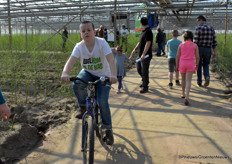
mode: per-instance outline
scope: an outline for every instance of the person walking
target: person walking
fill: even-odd
[[[169,72],[169,82],[168,86],[171,90],[173,87],[173,74],[174,70],[175,72],[176,85],[180,85],[179,78],[179,71],[176,71],[176,58],[177,52],[179,45],[183,42],[177,39],[178,35],[178,31],[176,30],[172,30],[172,39],[168,40],[167,43],[168,60]]]
[[[103,38],[95,37],[95,31],[94,24],[89,21],[85,21],[80,24],[80,33],[83,40],[76,44],[70,57],[66,63],[63,70],[61,77],[61,81],[66,83],[70,83],[69,73],[79,57],[80,58],[82,69],[77,76],[85,81],[94,81],[98,79],[102,76],[107,76],[110,80],[110,84],[108,81],[107,86],[101,84],[97,85],[97,103],[101,111],[101,114],[103,126],[106,130],[106,143],[111,146],[114,142],[114,139],[112,129],[112,122],[110,109],[108,101],[110,90],[111,88],[108,86],[117,82],[117,73],[115,61],[114,57],[110,48],[107,42]],[[81,119],[86,110],[86,96],[85,89],[88,85],[78,80],[73,86],[73,90],[77,98],[80,108],[76,117]]]
[[[125,25],[123,23],[121,31],[122,45],[124,45],[124,48],[126,52],[127,50],[127,38],[129,34],[128,30],[127,30]]]
[[[163,39],[164,37],[163,42],[163,47],[164,53],[162,54],[163,56],[167,53],[165,53],[165,48],[167,41],[166,34],[164,30],[164,28],[162,32],[163,34]]]
[[[140,93],[144,93],[148,92],[149,76],[149,70],[150,62],[152,58],[152,48],[153,38],[153,34],[148,24],[148,20],[146,17],[142,17],[140,21],[142,29],[143,30],[140,37],[140,41],[133,50],[129,58],[130,59],[132,58],[135,53],[136,49],[139,48],[139,54],[136,59],[140,59],[140,61],[136,63],[137,68],[137,72],[138,72],[142,79],[142,84],[139,86],[143,89],[140,90]],[[144,57],[148,55],[148,57],[146,58]]]
[[[164,41],[164,36],[162,32],[161,28],[158,27],[157,29],[156,42],[158,46],[157,53],[156,55],[159,56],[161,56],[161,50],[163,53],[162,55],[165,55],[164,46],[163,47]]]
[[[129,61],[129,59],[126,55],[126,54],[123,53],[123,49],[122,46],[118,46],[117,48],[112,48],[113,55],[115,56],[115,60],[117,69],[117,73],[118,87],[117,94],[121,93],[122,85],[122,80],[124,76],[125,78],[126,73],[124,63],[125,61]]]
[[[194,39],[194,43],[196,43],[198,45],[199,49],[199,58],[200,56],[199,66],[197,72],[197,84],[200,88],[202,85],[202,66],[203,68],[203,72],[205,81],[204,86],[206,87],[209,85],[210,81],[210,79],[209,66],[212,53],[212,48],[213,50],[213,58],[217,57],[216,56],[216,48],[217,44],[215,31],[213,27],[207,24],[206,23],[206,18],[203,16],[201,15],[197,17],[197,22],[198,26],[196,29]]]
[[[63,50],[65,48],[67,39],[68,39],[68,33],[67,28],[68,27],[64,26],[64,29],[62,33],[63,45],[62,44]]]
[[[184,43],[181,43],[179,47],[177,52],[176,63],[176,71],[180,71],[181,72],[182,80],[182,93],[181,98],[185,98],[184,104],[187,105],[189,105],[189,94],[191,87],[192,76],[194,72],[198,69],[199,59],[199,52],[197,44],[193,43],[193,33],[190,31],[186,31],[184,34]]]

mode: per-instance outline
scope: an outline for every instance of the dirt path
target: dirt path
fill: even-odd
[[[221,163],[226,164],[232,163],[232,104],[223,98],[224,86],[216,79],[212,75],[209,88],[200,88],[196,86],[196,74],[194,74],[190,96],[190,106],[183,106],[183,99],[179,98],[181,93],[181,87],[174,85],[173,89],[167,88],[168,80],[167,57],[153,57],[150,68],[150,84],[149,93],[143,94],[139,94],[139,84],[141,80],[135,69],[131,69],[124,80],[124,89],[122,94],[116,94],[116,90],[111,91],[110,101],[112,114],[115,140],[114,146],[102,146],[98,139],[96,140],[95,153],[95,163],[104,164],[111,164],[115,163],[120,164],[164,164],[172,163],[176,164],[197,163]],[[40,146],[19,162],[21,164],[77,164],[82,163],[81,140],[81,122],[72,116],[68,122],[57,127],[47,132],[45,141]]]

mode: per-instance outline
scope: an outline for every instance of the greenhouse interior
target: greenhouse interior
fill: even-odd
[[[13,112],[17,113],[11,118],[12,122],[22,120],[22,114],[15,111],[28,108],[22,105],[31,105],[35,103],[40,105],[46,102],[50,102],[51,98],[60,103],[65,97],[70,99],[59,107],[55,106],[61,111],[64,106],[68,109],[71,102],[78,106],[72,88],[71,84],[65,84],[61,82],[60,77],[65,64],[69,58],[76,44],[82,40],[79,28],[82,21],[92,21],[97,32],[102,25],[107,32],[104,38],[111,48],[123,45],[126,56],[129,57],[140,39],[141,29],[140,19],[143,17],[148,17],[149,25],[153,33],[153,53],[156,54],[157,48],[155,41],[158,27],[164,31],[168,40],[172,38],[172,30],[178,30],[180,37],[186,31],[190,31],[194,34],[197,27],[197,17],[203,15],[206,19],[208,24],[215,29],[217,41],[216,58],[211,60],[211,71],[216,72],[220,78],[227,86],[231,91],[232,85],[232,15],[232,0],[0,0],[0,86],[1,90],[3,91],[8,102],[12,104]],[[126,45],[120,34],[120,33],[124,25],[129,32]],[[74,76],[83,68],[77,63],[69,73]],[[131,59],[127,64],[127,71],[136,67],[135,59],[136,54],[131,62]],[[52,123],[47,123],[46,126],[41,124],[37,129],[44,132],[50,127]],[[69,33],[64,43],[62,31],[65,27]],[[1,159],[1,151],[2,147],[0,145],[0,161],[14,161],[12,157]],[[15,159],[21,158],[23,154],[19,154]],[[5,128],[0,125],[0,130]]]

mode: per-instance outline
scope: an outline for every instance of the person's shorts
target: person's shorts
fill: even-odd
[[[168,58],[169,72],[174,72],[176,67],[176,59],[174,58]]]
[[[195,71],[195,64],[194,60],[180,60],[179,65],[179,72],[184,73],[188,72]]]

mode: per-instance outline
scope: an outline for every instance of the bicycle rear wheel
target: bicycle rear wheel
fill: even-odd
[[[88,117],[85,119],[84,126],[84,130],[85,128],[84,133],[85,133],[84,136],[85,136],[84,141],[83,155],[84,163],[89,164],[93,164],[94,162],[94,127],[93,122],[94,124],[92,117]]]

